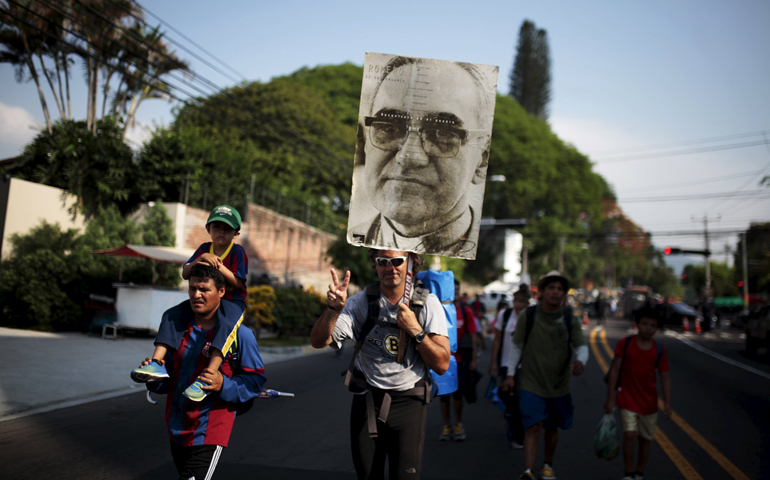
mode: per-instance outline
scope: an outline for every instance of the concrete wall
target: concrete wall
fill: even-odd
[[[76,201],[75,197],[57,188],[8,177],[1,177],[0,182],[0,227],[2,235],[2,243],[0,243],[0,258],[4,259],[11,255],[12,247],[9,240],[12,234],[25,234],[44,220],[50,224],[58,223],[63,231],[72,228],[83,231],[85,224],[84,217],[79,214],[74,216],[67,211]]]

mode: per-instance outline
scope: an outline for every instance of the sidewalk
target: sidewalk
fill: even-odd
[[[153,352],[153,338],[128,338],[115,341],[77,333],[49,333],[11,329],[0,327],[0,351],[8,361],[8,367],[0,372],[0,421],[131,393],[146,391],[144,385],[133,382],[129,376],[130,370]],[[329,350],[315,350],[310,347],[288,347],[284,348],[266,348],[259,350],[266,365],[310,354],[322,353]]]

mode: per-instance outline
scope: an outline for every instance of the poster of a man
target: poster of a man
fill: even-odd
[[[366,53],[364,68],[353,183],[347,239],[350,244],[375,248],[474,259],[476,255],[479,226],[490,147],[497,83],[498,67],[456,62],[371,53]]]

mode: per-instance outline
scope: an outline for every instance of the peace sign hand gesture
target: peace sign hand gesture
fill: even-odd
[[[349,269],[346,273],[342,283],[340,283],[336,272],[334,268],[330,268],[333,283],[329,285],[329,290],[327,294],[327,304],[330,309],[337,311],[341,311],[346,304],[347,294],[347,289],[351,275]]]

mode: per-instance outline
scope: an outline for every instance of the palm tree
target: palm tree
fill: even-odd
[[[126,115],[123,135],[125,136],[129,128],[133,124],[138,107],[144,100],[156,98],[169,99],[169,89],[167,84],[161,80],[162,76],[177,70],[189,74],[189,64],[177,57],[174,53],[169,51],[167,43],[163,39],[163,33],[159,31],[159,27],[151,28],[145,27],[137,41],[136,47],[141,49],[143,57],[137,60],[131,73],[131,77],[139,77],[139,81],[134,78],[125,80],[126,89],[121,96],[124,102],[120,108]],[[131,102],[127,109],[125,103],[130,97]]]
[[[34,61],[35,56],[40,55],[44,50],[43,36],[40,32],[44,29],[42,18],[33,12],[39,13],[39,7],[30,0],[20,0],[14,3],[0,1],[0,45],[4,48],[0,53],[0,62],[12,64],[15,68],[17,82],[23,81],[27,70],[35,82],[49,133],[52,133],[52,123],[45,97]]]

